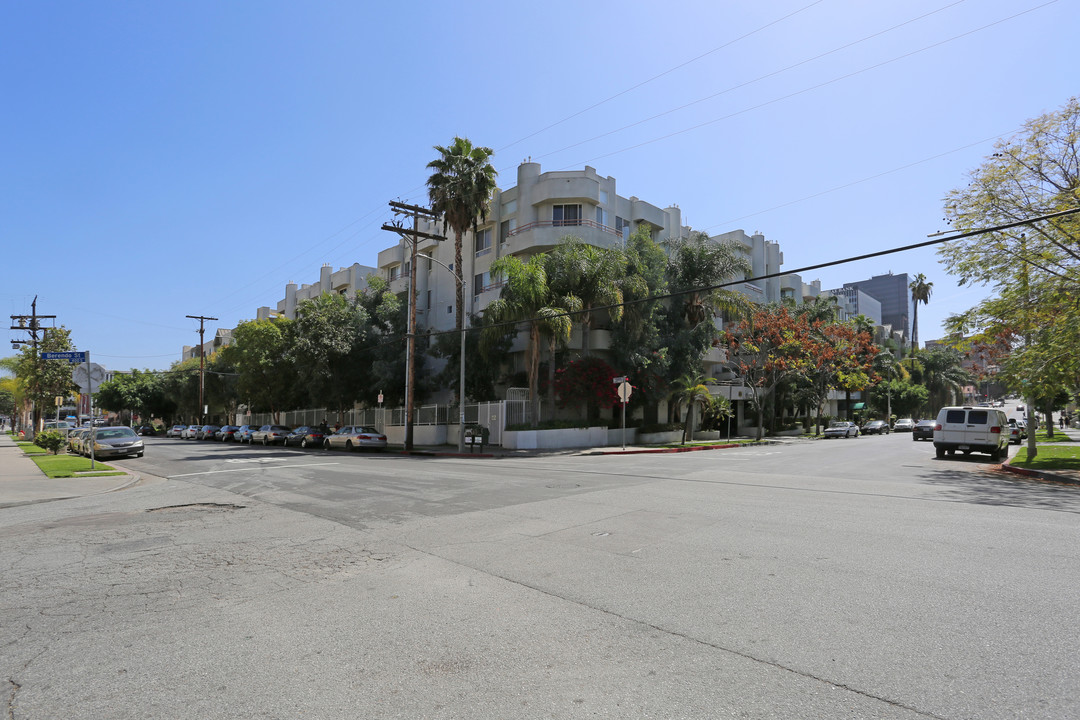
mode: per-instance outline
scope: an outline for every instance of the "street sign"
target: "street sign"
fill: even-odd
[[[81,393],[92,393],[97,392],[99,384],[104,380],[104,368],[96,363],[89,363],[89,381],[88,378],[88,369],[86,364],[77,365],[72,372],[72,379],[80,389]]]
[[[623,404],[627,403],[631,396],[632,392],[632,387],[629,383],[624,381],[619,386],[617,389],[618,395]]]
[[[613,383],[618,385],[627,382],[629,378],[625,376],[619,376],[621,377],[617,377],[613,378]]]
[[[81,363],[86,362],[86,351],[72,351],[54,352],[46,351],[41,353],[41,359],[46,360],[67,360],[71,362],[77,362]]]

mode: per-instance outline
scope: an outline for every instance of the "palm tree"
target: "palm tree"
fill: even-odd
[[[554,291],[565,296],[573,296],[579,299],[582,311],[579,316],[582,329],[582,356],[589,356],[591,351],[590,333],[592,326],[591,309],[595,306],[610,306],[609,314],[614,321],[620,320],[623,295],[620,283],[626,277],[627,261],[625,254],[616,249],[606,249],[593,246],[574,236],[565,236],[548,258],[549,283]]]
[[[489,161],[494,152],[491,148],[475,146],[466,138],[456,137],[450,147],[434,146],[441,156],[428,164],[427,168],[433,171],[427,182],[431,210],[443,217],[444,233],[446,228],[453,230],[455,237],[455,267],[460,279],[464,278],[462,260],[462,236],[469,228],[476,232],[478,223],[486,220],[490,197],[496,188],[495,181],[496,171]],[[461,332],[464,322],[464,302],[463,283],[459,281],[456,296],[456,329]]]
[[[918,307],[920,303],[924,304],[928,304],[932,292],[933,282],[926,282],[926,278],[923,273],[919,273],[909,285],[914,306],[913,311],[912,338],[912,350],[918,349]]]
[[[674,381],[671,398],[674,402],[676,414],[681,406],[686,405],[686,412],[682,440],[683,445],[692,431],[694,410],[698,404],[708,408],[712,397],[706,383],[717,383],[714,378],[703,376],[701,372],[684,373]]]
[[[742,314],[746,309],[745,297],[738,293],[713,287],[727,280],[740,277],[751,270],[748,262],[737,254],[731,246],[711,241],[705,233],[695,233],[687,238],[670,242],[670,257],[668,269],[672,289],[677,292],[683,291],[683,316],[687,325],[692,328],[709,319],[719,310]]]
[[[482,350],[506,336],[506,329],[497,325],[503,323],[525,323],[529,334],[526,349],[526,372],[529,382],[531,413],[531,422],[536,425],[539,418],[539,402],[538,381],[541,334],[545,332],[556,339],[552,342],[568,339],[571,330],[570,307],[579,307],[573,300],[554,296],[548,284],[545,254],[533,256],[526,262],[515,256],[503,256],[492,263],[491,273],[502,278],[504,282],[499,298],[490,303],[484,312],[486,321],[494,324],[485,328],[482,337]]]

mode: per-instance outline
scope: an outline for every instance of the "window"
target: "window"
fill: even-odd
[[[618,233],[621,234],[623,233],[623,229],[629,226],[631,224],[623,218],[616,216],[615,223],[615,228]]]
[[[502,215],[508,215],[516,213],[517,204],[516,200],[512,200],[503,204],[502,209]]]
[[[476,231],[475,255],[478,257],[486,254],[490,252],[492,247],[492,233],[490,228]]]
[[[599,197],[600,203],[604,204],[608,204],[608,191],[600,189],[599,192]]]
[[[603,208],[597,205],[596,210],[596,223],[602,227],[607,227],[609,218],[608,212]]]
[[[581,224],[582,217],[580,204],[573,205],[553,205],[553,226],[576,226]]]
[[[389,279],[392,281],[397,279],[400,275],[401,267],[396,265],[389,268]]]
[[[500,243],[506,243],[517,228],[517,224],[516,219],[501,221],[500,228]]]
[[[486,290],[491,284],[491,279],[490,272],[485,272],[474,275],[474,295],[478,295]]]
[[[427,289],[426,296],[426,307],[429,311],[432,307],[432,291]]]
[[[447,307],[447,313],[449,314],[453,314],[454,312],[454,308],[453,304],[449,304]]]

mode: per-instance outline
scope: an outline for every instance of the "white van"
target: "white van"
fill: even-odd
[[[934,444],[937,458],[943,458],[946,454],[953,455],[957,450],[966,455],[972,452],[988,453],[996,461],[1006,457],[1010,435],[1008,420],[1004,411],[992,408],[966,406],[941,408],[937,416],[934,429]]]

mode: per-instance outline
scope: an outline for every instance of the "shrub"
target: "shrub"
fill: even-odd
[[[56,455],[65,442],[65,436],[60,432],[56,430],[45,430],[37,434],[34,440],[34,444]]]

